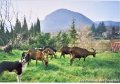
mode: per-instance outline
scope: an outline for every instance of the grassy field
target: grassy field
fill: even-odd
[[[117,53],[105,52],[103,53],[98,53],[94,59],[92,56],[87,57],[86,61],[84,63],[83,57],[81,60],[77,59],[75,59],[72,66],[70,66],[69,54],[68,56],[67,54],[65,59],[63,58],[60,59],[60,53],[57,53],[57,59],[49,59],[49,65],[47,69],[45,69],[45,68],[41,61],[39,61],[37,67],[34,60],[33,59],[29,66],[23,71],[22,78],[22,82],[120,82],[120,53]],[[13,50],[13,53],[9,54],[2,52],[0,52],[0,62],[4,61],[5,60],[9,60],[13,61],[20,60],[21,55],[22,51],[18,50]],[[0,77],[0,82],[16,82],[16,74],[11,74],[7,71],[5,71]]]

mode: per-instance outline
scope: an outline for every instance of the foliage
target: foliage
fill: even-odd
[[[96,34],[96,29],[94,24],[92,24],[91,29],[93,36],[97,35]]]
[[[98,36],[102,36],[102,33],[105,32],[106,32],[106,28],[104,22],[100,22],[96,30],[96,31],[98,34]]]
[[[31,27],[29,31],[30,36],[34,37],[39,33],[41,33],[40,22],[40,21],[37,17],[37,23],[33,24],[32,22]]]
[[[71,29],[69,30],[69,34],[71,41],[71,42],[74,46],[76,39],[77,41],[77,32],[75,28],[75,23],[74,18],[71,26]]]
[[[21,29],[21,23],[18,18],[16,18],[16,22],[14,28],[15,35],[16,34],[18,34],[22,32]],[[24,23],[25,23],[24,26],[26,24],[26,20]],[[26,27],[27,27],[27,26],[26,25]]]

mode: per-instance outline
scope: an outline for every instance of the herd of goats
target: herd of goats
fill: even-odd
[[[0,63],[0,74],[5,71],[8,70],[9,72],[13,72],[11,71],[16,70],[17,74],[16,72],[17,76],[18,82],[20,82],[20,76],[22,73],[22,68],[26,63],[28,66],[31,61],[31,59],[36,60],[36,66],[38,61],[38,60],[43,61],[41,62],[45,65],[46,69],[48,65],[48,56],[50,56],[52,60],[53,56],[55,58],[57,58],[56,54],[57,50],[53,47],[47,46],[43,48],[36,48],[38,49],[32,48],[27,51],[28,52],[24,52],[20,55],[22,55],[21,57],[21,61],[17,61],[13,62],[9,61],[4,61]],[[65,46],[60,49],[61,54],[60,58],[63,57],[65,58],[65,54],[69,54],[70,56],[70,64],[71,66],[75,58],[78,58],[80,61],[80,58],[84,58],[84,62],[86,58],[86,57],[90,55],[93,55],[94,58],[96,56],[96,52],[92,47],[93,51],[94,52],[89,51],[86,49],[78,47],[71,47]],[[9,45],[5,48],[4,47],[4,51],[7,52],[12,52],[12,47],[13,46]]]

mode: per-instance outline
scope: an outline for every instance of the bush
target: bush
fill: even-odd
[[[20,45],[19,49],[22,50],[27,50],[31,47],[30,46],[29,44],[24,44]]]

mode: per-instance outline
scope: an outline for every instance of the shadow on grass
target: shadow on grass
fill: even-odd
[[[56,71],[60,69],[61,69],[61,68],[54,64],[50,64],[50,62],[47,67],[40,61],[39,61],[36,66],[36,63],[33,63],[33,62],[28,65],[27,68],[32,68],[34,65],[34,68],[36,68],[40,70],[47,70]]]
[[[81,60],[76,59],[73,61],[73,65],[71,66],[78,66],[91,68],[95,69],[96,68],[115,68],[120,67],[120,64],[119,60],[115,59],[111,59],[104,57],[106,58],[101,59],[97,58],[87,58],[85,62],[84,59],[79,59]]]
[[[6,53],[11,56],[16,54],[9,52],[11,53]]]
[[[62,69],[56,65],[52,64],[49,64],[47,68],[45,70],[58,71],[56,70]]]

